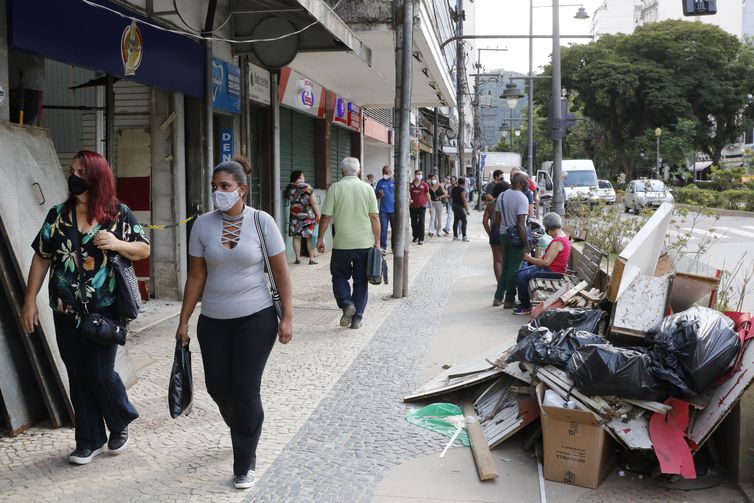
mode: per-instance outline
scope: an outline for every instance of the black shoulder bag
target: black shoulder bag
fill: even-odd
[[[79,313],[80,323],[79,327],[82,335],[93,342],[103,345],[110,345],[115,344],[124,345],[126,340],[127,332],[126,326],[118,321],[106,317],[98,313],[90,313],[86,302],[83,302],[78,294],[75,295],[79,303]],[[73,249],[76,250],[76,260],[75,260],[79,281],[79,289],[85,288],[85,283],[81,260],[83,255],[80,243],[77,221],[76,208],[72,209],[72,219],[73,227],[72,239]]]
[[[108,265],[115,278],[116,307],[119,318],[124,321],[129,322],[137,318],[141,308],[141,295],[139,290],[137,278],[131,261],[117,253],[109,252],[107,255]],[[125,207],[121,206],[120,212],[125,214]]]
[[[265,263],[265,267],[268,277],[270,285],[270,291],[278,320],[282,319],[282,304],[271,267],[264,233],[261,224],[259,215],[261,210],[255,210],[254,215],[254,220],[256,228],[258,234]]]

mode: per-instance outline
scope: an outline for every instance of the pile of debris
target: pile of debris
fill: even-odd
[[[660,257],[662,241],[673,206],[663,205],[619,256],[604,296],[596,294],[588,309],[568,306],[577,293],[592,285],[584,280],[575,287],[567,282],[534,310],[532,319],[519,330],[517,342],[501,345],[452,367],[403,400],[409,402],[466,394],[462,410],[481,480],[496,477],[495,466],[489,451],[539,418],[539,427],[528,427],[525,442],[533,446],[541,436],[543,472],[546,479],[596,489],[611,470],[617,453],[623,469],[646,475],[664,474],[686,479],[697,477],[693,454],[698,453],[754,380],[754,327],[749,313],[718,312],[711,308],[720,275],[694,272],[682,261],[671,267]]]

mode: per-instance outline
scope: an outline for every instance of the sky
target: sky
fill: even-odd
[[[501,34],[510,35],[529,35],[529,2],[525,0],[474,0],[476,11],[476,34],[485,35]],[[477,40],[477,48],[508,48],[506,52],[481,51],[481,64],[488,69],[500,69],[527,73],[529,64],[528,59],[528,39],[509,39],[493,40]],[[594,11],[601,5],[602,0],[560,0],[560,35],[589,35]],[[552,9],[550,0],[534,0],[534,34],[548,35],[552,34]],[[549,63],[552,50],[552,39],[534,39],[534,72],[538,73],[541,67]],[[582,4],[591,18],[584,20],[578,20],[573,18],[577,11]],[[561,46],[577,43],[588,43],[590,39],[561,39]],[[470,0],[464,0],[467,6]],[[477,58],[476,50],[473,57]],[[575,6],[562,6],[567,4]]]

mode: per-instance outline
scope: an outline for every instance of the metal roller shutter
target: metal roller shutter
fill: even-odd
[[[331,170],[332,182],[334,183],[342,177],[340,169],[340,164],[343,159],[352,155],[351,145],[352,137],[352,133],[345,129],[338,127],[332,127],[331,138]]]
[[[288,109],[280,108],[280,117],[281,191],[289,184],[292,171],[297,170],[303,171],[307,183],[313,184],[315,176],[315,119]]]
[[[293,136],[292,117],[293,113],[291,110],[281,107],[279,115],[280,119],[280,181],[281,185],[280,189],[282,190],[288,185],[290,175],[293,169]]]

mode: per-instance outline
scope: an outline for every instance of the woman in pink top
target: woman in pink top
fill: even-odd
[[[543,224],[546,231],[553,239],[545,251],[543,258],[537,259],[527,254],[522,257],[529,265],[521,267],[516,276],[519,305],[514,309],[513,314],[522,315],[531,313],[531,305],[529,293],[529,280],[536,278],[557,279],[561,278],[565,272],[571,249],[569,238],[562,230],[562,219],[557,213],[546,213],[543,219]]]

